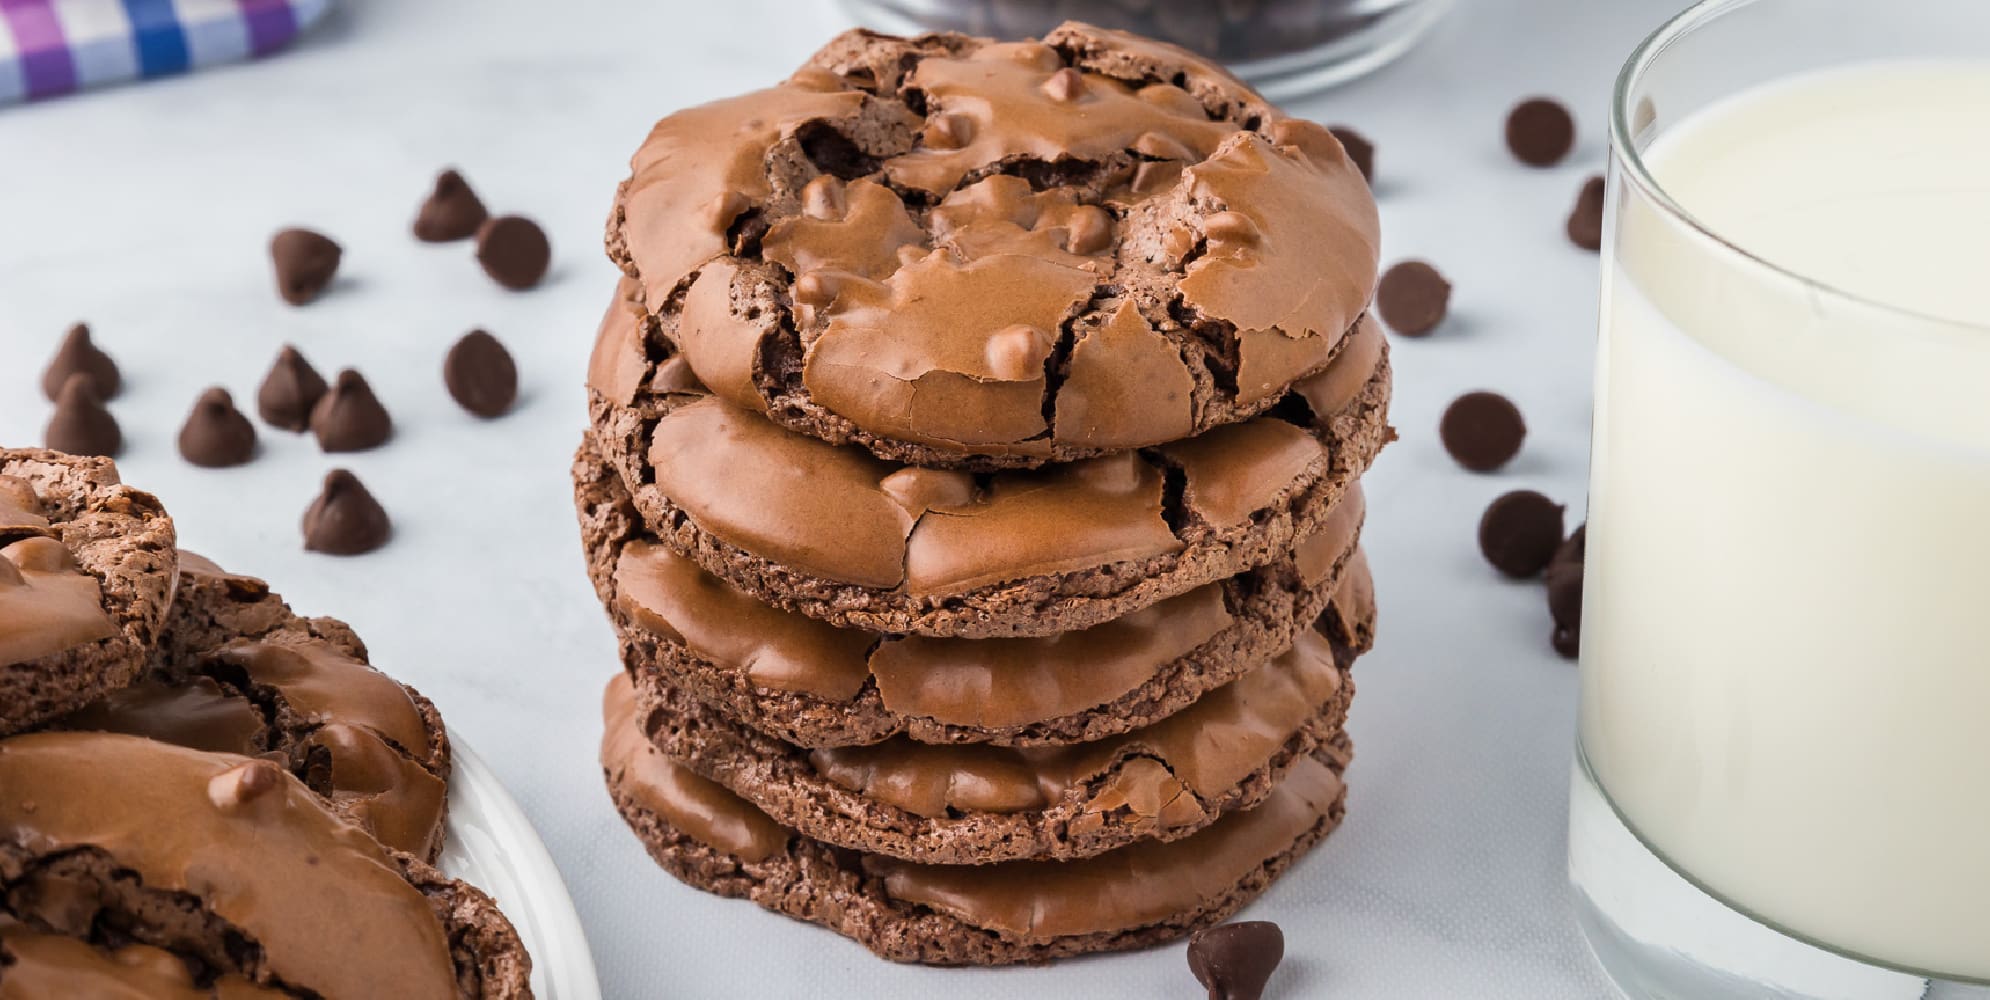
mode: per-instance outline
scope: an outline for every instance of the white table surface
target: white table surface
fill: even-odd
[[[683,888],[649,863],[602,793],[596,759],[599,690],[616,665],[611,636],[583,576],[565,472],[584,418],[583,361],[612,280],[598,237],[613,187],[647,126],[666,111],[778,80],[843,21],[828,1],[728,0],[713,3],[345,0],[303,47],[263,63],[0,111],[0,441],[38,443],[47,408],[37,388],[41,365],[67,323],[87,318],[128,379],[114,410],[126,430],[125,478],[164,498],[188,547],[269,579],[302,611],[349,619],[384,667],[427,692],[521,800],[566,873],[610,997],[1195,996],[1180,950],[993,973],[896,968],[827,933]],[[1577,674],[1549,651],[1542,590],[1496,579],[1472,542],[1484,503],[1506,489],[1533,487],[1582,507],[1597,260],[1566,243],[1561,222],[1584,174],[1601,168],[1607,91],[1619,61],[1679,0],[1467,0],[1422,48],[1375,77],[1295,106],[1314,118],[1355,124],[1377,141],[1386,260],[1427,256],[1456,283],[1452,318],[1433,338],[1395,344],[1397,443],[1369,478],[1369,545],[1383,607],[1380,647],[1359,665],[1350,821],[1247,913],[1286,925],[1289,957],[1271,997],[1597,997],[1608,991],[1569,919],[1563,828]],[[265,430],[263,455],[235,471],[196,470],[174,452],[175,429],[200,388],[223,383],[246,406],[283,341],[295,341],[322,371],[359,366],[397,419],[397,439],[377,452],[328,458],[308,439]],[[458,164],[493,210],[529,213],[549,229],[557,262],[541,290],[506,294],[481,275],[467,245],[418,245],[406,227],[435,170]],[[345,560],[302,552],[297,524],[325,469],[351,466],[392,512],[398,536],[379,554]],[[1524,455],[1503,475],[1474,477],[1453,465],[1434,439],[1437,414],[1458,393],[1484,386],[1514,397],[1532,428]],[[466,416],[442,391],[438,365],[448,345],[471,326],[489,327],[518,357],[524,386],[518,411],[490,424]],[[272,292],[264,241],[286,223],[320,227],[347,247],[339,285],[317,305],[293,310]],[[1561,169],[1522,169],[1499,142],[1504,111],[1531,93],[1559,95],[1579,111],[1580,147]]]

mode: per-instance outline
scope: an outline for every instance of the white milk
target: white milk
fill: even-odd
[[[1886,963],[1958,977],[1990,978],[1990,61],[1877,64],[1796,79],[1734,97],[1673,126],[1646,155],[1654,176],[1684,209],[1744,251],[1858,297],[1960,322],[1942,323],[1809,289],[1764,267],[1747,266],[1625,192],[1615,268],[1606,276],[1593,460],[1583,654],[1582,740],[1590,765],[1634,831],[1678,869],[1729,903],[1802,938]]]

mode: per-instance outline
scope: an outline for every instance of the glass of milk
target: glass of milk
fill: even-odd
[[[1583,625],[1581,730],[1572,797],[1570,867],[1580,922],[1616,982],[1634,998],[1990,998],[1990,499],[1990,0],[1710,0],[1663,27],[1631,57],[1614,95]]]

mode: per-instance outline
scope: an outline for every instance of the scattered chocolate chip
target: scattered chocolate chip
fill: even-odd
[[[1510,150],[1517,159],[1530,166],[1543,167],[1551,166],[1561,161],[1573,147],[1575,132],[1574,122],[1568,110],[1557,101],[1547,98],[1533,98],[1521,102],[1510,112],[1505,125],[1505,139]]]
[[[1329,130],[1341,143],[1350,159],[1364,178],[1372,184],[1373,178],[1375,147],[1363,134],[1348,126],[1330,126]]]
[[[550,262],[550,248],[546,235],[537,224],[521,216],[501,216],[486,220],[478,230],[476,256],[488,275],[500,285],[513,290],[530,289],[544,277]]]
[[[1447,316],[1451,285],[1434,266],[1420,259],[1396,263],[1381,277],[1377,290],[1376,306],[1385,322],[1399,334],[1406,336],[1423,336],[1433,329]]]
[[[1444,448],[1464,468],[1477,472],[1491,472],[1503,467],[1518,453],[1526,434],[1526,425],[1517,407],[1503,395],[1488,391],[1475,391],[1460,396],[1450,404],[1440,420],[1439,435]]]
[[[321,492],[305,512],[302,526],[306,550],[338,555],[354,555],[372,551],[383,545],[391,534],[391,525],[387,514],[377,501],[352,473],[344,469],[334,469],[326,475]]]
[[[208,389],[198,398],[181,429],[178,438],[178,448],[183,457],[194,465],[211,468],[234,466],[246,463],[255,454],[256,432],[249,419],[238,410],[226,389],[217,386]]]
[[[1580,654],[1580,631],[1578,627],[1568,627],[1556,626],[1551,635],[1551,646],[1557,654],[1567,659],[1577,659]]]
[[[446,169],[436,177],[432,191],[420,207],[412,228],[416,238],[426,242],[449,242],[473,237],[488,217],[487,209],[461,175],[455,169]]]
[[[1598,251],[1601,245],[1605,200],[1605,180],[1601,175],[1590,177],[1585,181],[1566,223],[1566,231],[1569,239],[1580,248],[1591,251]]]
[[[122,436],[118,424],[97,393],[94,380],[81,372],[71,374],[58,392],[54,411],[44,430],[44,445],[51,449],[72,454],[113,457],[121,450]]]
[[[344,452],[366,450],[383,444],[392,436],[391,418],[366,381],[356,370],[348,368],[340,371],[329,388],[313,407],[309,424],[324,452]]]
[[[257,405],[259,414],[264,421],[277,428],[299,433],[309,429],[312,410],[327,390],[326,382],[293,345],[284,345],[258,390]]]
[[[100,399],[108,399],[115,396],[121,388],[121,376],[113,360],[93,344],[89,327],[81,322],[70,327],[43,374],[41,383],[44,394],[51,401],[56,400],[71,375],[80,374],[87,376]]]
[[[472,414],[487,418],[499,416],[509,409],[516,397],[517,373],[513,359],[499,341],[484,330],[478,329],[467,334],[452,346],[445,359],[443,373],[446,387],[453,398]]]
[[[1563,540],[1563,507],[1536,491],[1522,490],[1507,493],[1496,499],[1486,510],[1479,525],[1478,538],[1481,550],[1488,562],[1505,575],[1516,578],[1531,578],[1542,572]]]
[[[1545,572],[1548,605],[1554,626],[1552,642],[1556,651],[1571,659],[1577,655],[1580,634],[1582,598],[1586,550],[1586,524],[1578,527],[1556,550],[1550,560]]]
[[[1277,924],[1269,921],[1248,921],[1222,925],[1197,932],[1190,939],[1187,956],[1191,973],[1208,991],[1208,1000],[1259,1000],[1267,983],[1283,956],[1283,935]]]
[[[287,303],[301,306],[317,298],[330,283],[338,268],[342,254],[341,246],[321,234],[307,229],[289,228],[278,232],[271,240],[270,250],[276,273],[279,293]]]

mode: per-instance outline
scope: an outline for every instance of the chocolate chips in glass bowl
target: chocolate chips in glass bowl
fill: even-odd
[[[954,31],[1012,39],[1043,36],[1068,19],[1128,32],[1181,46],[1222,61],[1272,99],[1294,96],[1346,80],[1383,64],[1435,21],[1449,0],[845,0],[845,6],[869,26],[895,32]]]

